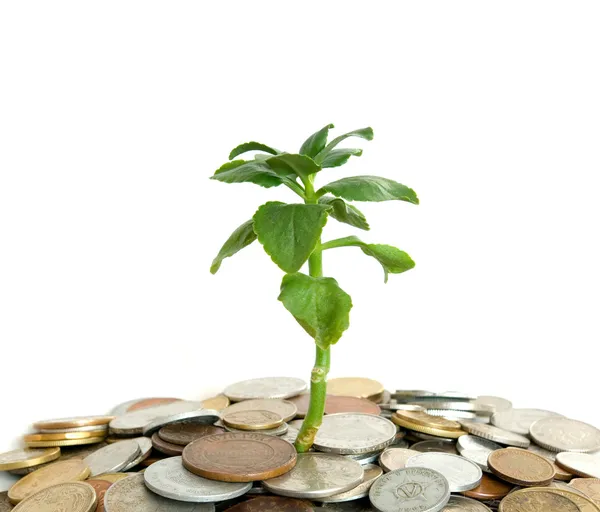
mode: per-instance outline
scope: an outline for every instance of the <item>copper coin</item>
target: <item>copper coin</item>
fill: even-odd
[[[95,512],[104,512],[104,496],[109,487],[113,484],[111,482],[104,480],[96,479],[92,479],[85,482],[93,487],[96,493],[97,499],[97,504]]]
[[[264,496],[251,499],[228,508],[225,512],[311,512],[314,510],[311,503],[303,500],[288,498]]]
[[[273,478],[281,475],[291,470],[296,465],[296,452],[292,444],[277,437],[256,433],[233,433],[228,433],[204,437],[193,442],[186,446],[183,451],[183,465],[190,471],[200,476],[215,480],[231,482],[248,482]]]
[[[513,488],[513,485],[503,481],[489,474],[483,473],[482,479],[478,487],[468,491],[462,492],[465,496],[480,500],[496,500],[501,499],[507,495]]]
[[[511,483],[525,487],[546,486],[553,480],[555,473],[554,468],[552,463],[543,457],[527,450],[516,448],[505,448],[491,452],[488,459],[488,467],[498,477]]]
[[[367,399],[348,396],[343,396],[327,395],[325,406],[325,414],[330,414],[350,412],[364,413],[378,415],[382,412],[378,405]],[[307,413],[310,401],[310,394],[303,394],[289,399],[288,400],[296,405],[298,409],[296,416],[303,419]]]
[[[183,452],[184,446],[179,445],[167,442],[162,439],[156,431],[151,438],[153,448],[164,454],[174,456],[181,455]]]
[[[129,406],[125,412],[131,412],[161,405],[165,405],[182,400],[178,398],[145,398],[147,399],[142,399]]]
[[[162,427],[158,433],[159,437],[166,442],[182,446],[184,446],[200,438],[210,435],[220,434],[225,432],[225,429],[213,426],[190,422],[186,423],[176,423]]]

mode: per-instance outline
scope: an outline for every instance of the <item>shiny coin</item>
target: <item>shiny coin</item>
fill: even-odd
[[[142,435],[144,427],[158,418],[166,417],[181,413],[200,410],[201,406],[201,402],[185,401],[179,401],[168,404],[157,406],[131,412],[116,418],[110,422],[109,427],[111,432],[119,435]]]
[[[525,489],[522,491],[537,492],[549,492],[566,498],[577,505],[581,512],[600,512],[600,508],[590,499],[578,493],[571,491],[553,487],[536,487]]]
[[[175,444],[166,442],[160,437],[158,433],[153,433],[151,440],[152,446],[157,450],[162,453],[171,456],[177,456],[182,454],[185,446]]]
[[[449,502],[443,510],[443,512],[491,512],[490,508],[475,500],[469,498],[456,496],[451,496]]]
[[[284,422],[292,420],[296,415],[298,411],[297,407],[294,402],[297,398],[293,398],[290,400],[266,399],[248,400],[232,404],[222,411],[222,416],[226,416],[230,413],[244,411],[255,411],[259,410],[264,411],[269,411],[282,417]],[[307,395],[299,395],[303,397]]]
[[[88,432],[70,432],[46,434],[42,433],[36,434],[27,434],[23,436],[24,443],[34,442],[51,441],[74,440],[102,437],[106,435],[105,431],[92,431]]]
[[[23,501],[13,509],[16,512],[93,512],[96,508],[97,497],[94,489],[86,483],[80,482],[65,482],[42,489]]]
[[[248,482],[276,477],[289,471],[296,464],[296,451],[290,443],[277,437],[254,433],[227,433],[201,438],[187,445],[183,452],[183,465],[190,471],[200,476],[211,479],[229,482]]]
[[[73,439],[50,441],[33,441],[25,442],[25,445],[29,448],[37,448],[60,447],[77,446],[102,443],[106,437],[89,437],[87,438],[77,439]]]
[[[394,424],[388,420],[378,416],[356,413],[342,413],[325,416],[315,439],[314,446],[317,450],[341,454],[356,454],[376,451],[384,448],[394,441],[397,430]]]
[[[500,412],[512,409],[512,402],[503,398],[494,396],[478,396],[474,403],[477,409],[484,410],[494,413]]]
[[[39,469],[27,475],[18,481],[9,489],[8,496],[11,502],[15,504],[44,489],[61,483],[84,480],[90,475],[90,469],[83,461],[74,459],[67,461],[59,461]]]
[[[563,481],[569,481],[573,478],[572,474],[556,464],[555,462],[557,453],[547,450],[532,443],[527,449],[532,452],[543,457],[548,460],[552,463],[555,471],[555,479]]]
[[[317,498],[314,500],[326,503],[335,503],[351,501],[363,498],[368,496],[370,488],[378,477],[379,478],[383,473],[382,469],[378,466],[373,464],[366,464],[368,465],[363,465],[364,475],[361,483],[350,490],[327,497],[321,498]]]
[[[143,474],[137,474],[116,482],[110,487],[105,496],[105,512],[112,512],[214,512],[215,509],[213,504],[201,503],[189,503],[167,499],[152,492],[145,486]]]
[[[391,447],[385,449],[381,454],[379,458],[379,464],[385,472],[393,471],[399,469],[403,469],[406,465],[406,461],[413,456],[417,455],[421,452],[415,450],[409,449]]]
[[[106,491],[111,487],[112,483],[105,480],[86,480],[85,484],[91,485],[95,491],[97,500],[96,499],[97,504],[95,509],[92,509],[96,512],[104,512],[104,498]]]
[[[170,415],[158,417],[148,422],[144,427],[142,431],[144,436],[149,436],[157,432],[163,427],[172,424],[180,423],[185,421],[211,425],[215,422],[220,419],[218,411],[202,409],[201,410],[182,412]]]
[[[600,478],[600,457],[584,453],[568,452],[561,452],[556,455],[556,462],[559,466],[576,475],[591,478]]]
[[[149,457],[151,453],[153,446],[151,440],[147,438],[143,437],[133,439],[138,443],[140,449],[139,454],[121,471],[126,472],[134,468]]]
[[[276,428],[263,430],[256,431],[259,433],[266,435],[281,436],[285,434],[288,430],[289,426],[285,422]],[[224,424],[225,431],[232,432],[250,432],[247,430],[234,428]]]
[[[488,457],[491,452],[487,452],[482,450],[471,450],[467,449],[460,452],[460,456],[476,464],[483,472],[487,473],[491,472],[487,464]]]
[[[593,426],[583,422],[562,417],[549,417],[538,420],[530,426],[530,434],[533,440],[539,445],[549,450],[557,452],[567,451],[574,452],[586,453],[600,450],[600,430]]]
[[[574,478],[568,485],[579,491],[584,493],[588,497],[592,500],[598,505],[600,505],[600,479],[594,478]]]
[[[465,434],[458,422],[453,421],[438,417],[433,416],[423,412],[415,411],[397,411],[392,415],[392,420],[395,424],[407,429],[428,434],[430,435],[448,438],[457,438]]]
[[[488,460],[488,466],[493,473],[500,478],[514,484],[526,487],[539,486],[544,486],[549,484],[553,480],[555,472],[552,463],[546,459],[534,453],[527,450],[512,448],[506,448],[490,453]]]
[[[469,490],[478,486],[482,478],[482,471],[477,465],[470,461],[459,456],[445,453],[422,453],[409,459],[406,463],[406,468],[417,467],[432,469],[443,475],[448,481],[450,492],[459,492]]]
[[[227,508],[225,512],[312,512],[315,510],[309,502],[297,499],[272,496],[265,496],[256,498],[237,504],[230,508]]]
[[[454,421],[471,420],[475,420],[478,416],[473,412],[469,412],[457,410],[447,410],[429,409],[425,409],[426,413],[432,416],[436,416],[444,418],[448,420]]]
[[[327,392],[332,395],[348,396],[352,397],[372,399],[376,398],[384,392],[384,388],[381,383],[373,379],[356,377],[349,377],[347,378],[335,378],[328,381],[327,386]]]
[[[529,431],[532,424],[536,421],[542,418],[552,416],[562,416],[558,414],[550,411],[536,409],[512,409],[504,411],[498,412],[493,415],[491,421],[494,426],[525,436],[529,435]]]
[[[537,490],[526,489],[512,492],[502,500],[498,512],[581,512],[581,509],[572,501],[568,498],[554,493],[549,489]]]
[[[351,396],[346,396],[326,395],[325,414],[333,414],[347,412],[354,412],[379,415],[381,411],[380,406],[373,402],[365,398],[359,398]],[[289,400],[297,407],[297,416],[303,418],[306,416],[310,402],[310,394],[303,394]]]
[[[358,462],[364,466],[372,463],[378,460],[382,450],[378,450],[374,452],[370,452],[359,454],[350,454],[344,456],[354,460]]]
[[[466,496],[474,498],[478,500],[497,500],[502,498],[508,494],[513,488],[514,486],[492,475],[483,473],[481,482],[479,486],[463,493]]]
[[[108,445],[87,456],[83,461],[90,469],[92,478],[101,474],[121,471],[137,458],[140,453],[140,446],[137,441],[132,439]]]
[[[378,511],[383,512],[439,512],[445,507],[450,497],[448,482],[444,476],[437,471],[421,467],[407,467],[407,468],[389,472],[377,479],[370,489],[369,497],[371,502]]]
[[[455,443],[450,441],[443,441],[427,440],[425,441],[421,441],[414,444],[410,447],[411,450],[423,453],[431,452],[446,453],[456,455],[458,454]]]
[[[144,476],[147,487],[154,492],[164,497],[180,501],[204,503],[209,502],[217,502],[235,498],[248,492],[252,488],[252,483],[234,483],[209,480],[191,473],[183,467],[181,457],[172,457],[155,463],[145,471]]]
[[[33,424],[34,429],[57,429],[103,425],[108,424],[115,416],[83,416],[81,417],[64,418],[40,421]]]
[[[463,421],[461,424],[464,430],[476,436],[505,445],[523,448],[527,448],[530,444],[530,440],[523,436],[491,425],[484,424],[468,421]]]
[[[60,455],[60,448],[56,447],[55,448],[41,449],[19,449],[3,453],[0,454],[0,471],[4,471],[27,468],[35,466],[58,459]]]
[[[503,448],[501,445],[489,440],[479,437],[471,435],[465,435],[458,438],[457,443],[456,442],[459,453],[464,450],[480,450],[488,453],[495,450]]]
[[[92,426],[78,427],[58,429],[37,429],[36,433],[41,434],[57,434],[75,432],[97,432],[97,435],[106,435],[108,431],[108,424],[104,425],[96,425]]]
[[[202,407],[205,409],[211,409],[219,411],[223,410],[230,405],[230,400],[225,395],[221,394],[214,397],[209,398],[202,401]]]
[[[160,429],[158,434],[161,439],[169,443],[185,446],[195,440],[208,435],[213,435],[226,432],[224,429],[210,425],[206,425],[192,422],[183,422],[165,426]]]
[[[301,379],[285,377],[271,377],[267,378],[261,378],[242,381],[229,386],[225,389],[224,393],[231,401],[238,401],[254,399],[286,399],[300,394],[306,390],[307,386],[306,382]]]
[[[393,411],[397,410],[410,411],[421,411],[421,412],[425,411],[425,408],[417,405],[409,404],[398,403],[393,400],[389,403],[385,404],[380,404],[381,409]]]
[[[364,475],[363,467],[357,462],[339,455],[323,453],[304,453],[298,454],[296,466],[292,470],[281,476],[263,481],[263,486],[272,493],[288,497],[307,498],[313,499],[330,496],[352,489],[362,482]]]
[[[241,410],[239,411],[229,412],[222,417],[222,422],[227,426],[241,430],[246,430],[251,431],[272,429],[280,426],[283,422],[283,417],[279,414],[265,410]]]

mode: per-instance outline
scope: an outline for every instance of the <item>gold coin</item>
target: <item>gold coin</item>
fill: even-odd
[[[43,489],[21,502],[14,508],[13,512],[92,512],[96,510],[97,502],[97,497],[96,492],[92,486],[86,483],[80,482],[66,482]]]
[[[213,409],[218,411],[224,409],[230,405],[230,401],[229,398],[221,394],[202,401],[202,407],[206,409]]]
[[[395,411],[392,417],[399,426],[401,422],[449,432],[463,432],[460,423],[440,417],[431,415],[421,411]]]
[[[80,439],[75,439],[52,441],[36,441],[26,442],[27,447],[33,448],[48,447],[54,447],[75,446],[100,443],[104,441],[105,437],[94,437],[90,438]]]
[[[575,492],[567,491],[561,488],[547,487],[535,487],[513,492],[513,494],[524,492],[531,492],[535,493],[548,492],[555,494],[568,499],[578,507],[580,512],[600,512],[600,507],[597,505],[590,499]],[[544,508],[539,510],[545,510]]]
[[[582,512],[578,505],[568,498],[552,492],[553,488],[531,488],[512,492],[505,497],[501,502],[499,506],[499,512]]]
[[[113,416],[89,416],[85,417],[78,417],[54,419],[41,421],[34,423],[33,426],[36,429],[57,429],[93,426],[106,425],[116,417]]]
[[[9,489],[8,496],[11,503],[15,504],[44,489],[57,484],[68,482],[85,480],[90,474],[90,468],[81,460],[74,459],[65,461],[59,461],[39,469],[27,475],[17,482]]]
[[[135,473],[105,473],[94,477],[95,480],[102,480],[114,483],[120,480],[128,477]]]
[[[356,377],[347,377],[345,378],[336,378],[332,379],[327,382],[327,393],[332,395],[349,396],[374,400],[384,393],[384,386],[379,382],[372,379]]]
[[[241,410],[225,414],[222,418],[223,423],[228,426],[237,429],[251,431],[272,429],[280,426],[283,422],[282,416],[272,411],[262,410]]]
[[[74,432],[56,433],[30,434],[24,435],[23,439],[26,443],[30,442],[55,441],[85,439],[97,437],[103,437],[106,435],[106,431],[91,431],[87,432]]]
[[[0,471],[6,471],[26,468],[35,466],[58,459],[60,455],[60,448],[56,447],[55,448],[43,449],[19,449],[0,454]]]
[[[600,479],[594,478],[575,478],[568,484],[575,489],[583,493],[592,500],[598,505],[600,504]]]

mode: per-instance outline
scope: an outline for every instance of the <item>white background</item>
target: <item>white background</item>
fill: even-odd
[[[293,152],[309,134],[332,121],[338,133],[369,125],[375,129],[375,141],[348,140],[348,146],[364,147],[366,153],[340,169],[322,171],[320,184],[351,174],[384,175],[413,187],[422,199],[419,207],[399,202],[360,204],[373,228],[365,233],[329,221],[324,238],[357,234],[367,241],[396,245],[412,254],[418,267],[383,284],[380,266],[354,248],[326,252],[323,266],[354,298],[350,329],[333,351],[332,376],[367,376],[380,379],[389,388],[456,389],[508,397],[517,405],[547,408],[600,425],[597,397],[600,268],[598,183],[600,122],[599,3],[542,1],[304,2],[3,2],[0,7],[0,327],[1,356],[0,449],[10,448],[33,419],[104,412],[119,402],[140,396],[205,397],[242,378],[272,375],[310,376],[314,345],[276,299],[281,275],[257,243],[225,262],[215,277],[207,269],[227,235],[267,200],[294,200],[288,189],[262,189],[251,184],[227,185],[207,179],[238,143],[254,139]]]

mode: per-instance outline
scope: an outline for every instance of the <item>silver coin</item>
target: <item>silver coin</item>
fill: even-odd
[[[593,478],[600,478],[600,458],[596,456],[585,453],[569,452],[561,452],[556,455],[556,462],[568,471],[582,477]]]
[[[311,499],[330,496],[350,490],[362,482],[364,475],[363,467],[357,461],[335,454],[310,452],[298,454],[296,466],[290,471],[284,475],[263,481],[262,485],[272,493],[284,496]]]
[[[491,512],[490,508],[475,500],[469,498],[457,496],[451,496],[449,502],[443,510],[443,512]]]
[[[261,495],[268,494],[268,491],[264,488],[260,482],[255,482],[251,483],[253,484],[251,488],[247,493],[249,495]]]
[[[472,435],[465,435],[457,438],[457,448],[459,453],[463,450],[478,450],[488,452],[504,448],[501,445],[489,440],[479,437]]]
[[[236,402],[245,400],[256,399],[284,399],[296,396],[304,392],[308,387],[305,381],[301,379],[286,377],[268,377],[242,381],[231,385],[225,389],[224,394],[231,400]]]
[[[530,440],[522,435],[511,432],[492,425],[483,424],[467,421],[460,421],[461,425],[465,431],[476,436],[496,442],[505,445],[523,448],[527,448],[530,444]]]
[[[454,444],[456,440],[452,438],[448,438],[437,436],[430,435],[425,433],[414,431],[413,431],[409,433],[412,437],[423,440],[439,441],[452,443]]]
[[[261,434],[277,436],[282,436],[287,433],[289,427],[287,423],[283,423],[277,427],[270,429],[261,430],[256,432]],[[248,430],[244,430],[231,427],[223,423],[223,428],[230,432],[243,432],[248,433]]]
[[[378,416],[360,413],[339,413],[325,416],[315,439],[314,448],[320,451],[344,454],[356,454],[376,451],[384,448],[392,443],[396,439],[397,427],[388,419]]]
[[[450,493],[448,482],[444,476],[437,471],[421,467],[410,467],[389,472],[377,479],[371,487],[369,494],[370,501],[379,512],[440,512],[449,501]]]
[[[249,400],[233,403],[221,412],[221,415],[224,416],[229,413],[242,411],[255,410],[264,410],[276,413],[277,414],[282,417],[284,422],[294,419],[297,413],[297,406],[293,403],[287,400],[271,399],[258,399],[254,400]]]
[[[561,415],[551,411],[536,409],[511,409],[493,414],[491,421],[492,425],[521,435],[528,436],[532,424],[539,419],[551,416],[563,417]]]
[[[512,402],[503,398],[495,396],[478,396],[474,403],[478,409],[482,409],[490,412],[495,413],[512,409]]]
[[[373,464],[368,464],[363,466],[364,474],[362,482],[358,485],[350,490],[327,497],[314,499],[315,501],[319,501],[325,503],[337,503],[351,501],[363,498],[368,496],[370,488],[373,484],[383,473],[382,469],[378,466]]]
[[[291,444],[295,444],[297,437],[299,433],[299,430],[295,428],[288,425],[288,429],[287,432],[280,436],[280,439],[283,439],[287,441]]]
[[[145,426],[156,419],[163,417],[191,411],[196,411],[202,409],[202,403],[198,401],[179,401],[172,403],[144,409],[125,414],[117,417],[110,422],[109,427],[110,432],[119,435],[141,435]]]
[[[221,418],[217,410],[203,409],[202,410],[190,411],[178,413],[171,415],[159,417],[147,423],[144,427],[142,432],[144,436],[150,436],[165,426],[183,422],[192,422],[200,424],[212,425]]]
[[[421,452],[409,449],[390,447],[382,452],[379,458],[379,464],[385,472],[388,472],[405,468],[406,461],[413,456],[420,454]]]
[[[530,435],[535,442],[540,446],[549,450],[557,452],[567,451],[574,452],[587,453],[596,451],[600,449],[600,430],[593,426],[583,422],[562,417],[547,417],[539,420],[532,424],[530,428]]]
[[[449,486],[451,492],[461,492],[473,489],[480,484],[482,477],[482,470],[474,463],[457,455],[442,453],[428,452],[414,456],[407,460],[406,467],[418,467],[432,469],[439,472],[447,479]]]
[[[289,426],[294,428],[298,430],[300,430],[303,424],[304,420],[302,419],[294,419],[296,420],[289,421],[288,424]]]
[[[361,454],[355,454],[343,455],[354,460],[355,460],[364,466],[378,460],[382,450],[378,450],[374,452],[369,452]]]
[[[180,501],[202,503],[219,502],[240,496],[248,492],[252,487],[252,483],[234,483],[211,480],[195,475],[183,467],[181,456],[169,458],[156,462],[147,468],[144,474],[145,484],[153,492],[167,498]]]
[[[67,428],[55,429],[36,429],[36,433],[53,434],[60,433],[83,432],[95,431],[102,432],[108,431],[108,425],[97,425],[95,426],[88,426]]]
[[[477,411],[475,404],[469,401],[457,401],[437,400],[433,401],[429,400],[430,401],[418,402],[412,402],[415,404],[425,408],[426,409],[439,410],[458,411],[473,412]]]
[[[126,472],[135,467],[149,457],[153,448],[152,443],[150,439],[145,437],[139,437],[133,439],[139,444],[140,451],[137,457],[124,468],[120,471]]]
[[[491,473],[491,472],[487,464],[488,458],[491,451],[487,451],[474,449],[465,449],[460,452],[460,456],[476,464],[482,471],[487,473]]]
[[[422,406],[411,404],[407,404],[399,403],[394,400],[387,404],[380,404],[380,408],[393,411],[399,410],[404,411],[423,411],[426,409]]]
[[[415,443],[409,449],[423,453],[430,452],[443,453],[458,454],[454,440],[444,441],[446,440],[426,440]]]
[[[433,416],[442,417],[446,419],[454,421],[467,420],[473,420],[477,418],[477,414],[473,412],[462,411],[460,410],[426,409],[426,413]]]
[[[83,459],[83,461],[91,469],[90,478],[92,478],[103,473],[119,472],[129,465],[140,454],[140,446],[136,440],[124,440],[106,446],[94,452]]]
[[[396,437],[395,441],[391,443],[390,447],[403,448],[407,448],[409,447],[409,443],[404,439],[403,438],[399,439]]]
[[[139,473],[120,480],[111,485],[105,494],[104,503],[105,512],[214,512],[215,508],[213,504],[200,503],[190,503],[172,500],[163,497],[150,491],[146,486],[144,482],[144,474]]]

